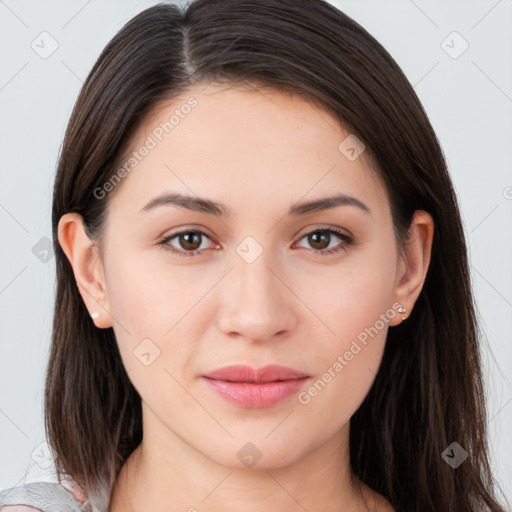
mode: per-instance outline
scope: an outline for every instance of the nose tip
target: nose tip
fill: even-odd
[[[260,259],[251,264],[243,263],[242,267],[232,271],[228,277],[229,283],[225,290],[226,296],[223,302],[225,306],[220,313],[219,326],[224,333],[232,335],[237,334],[253,341],[260,341],[283,336],[292,330],[295,324],[295,317],[291,302],[293,295],[277,276],[276,272],[267,265],[263,260]]]

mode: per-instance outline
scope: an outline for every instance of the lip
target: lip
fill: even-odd
[[[245,408],[259,408],[270,407],[300,390],[309,378],[307,374],[294,369],[278,365],[270,365],[257,369],[244,365],[234,365],[217,369],[202,376],[203,382],[213,391],[229,402]]]
[[[303,378],[309,375],[291,368],[279,365],[271,364],[258,369],[245,365],[233,365],[220,368],[203,375],[203,376],[211,379],[228,381],[233,382],[243,382],[262,383]]]

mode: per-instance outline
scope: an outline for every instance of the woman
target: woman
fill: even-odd
[[[71,480],[77,511],[200,510],[500,511],[489,466],[476,320],[459,209],[439,143],[416,94],[394,60],[361,26],[329,4],[319,0],[196,0],[183,9],[162,3],[137,14],[107,45],[84,84],[68,126],[55,181],[52,219],[57,268],[57,297],[45,399],[46,428],[59,474]],[[68,490],[26,486],[0,498],[0,504],[37,505],[34,492],[46,493],[55,511]]]

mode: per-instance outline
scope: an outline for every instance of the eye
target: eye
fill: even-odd
[[[353,239],[347,234],[334,228],[320,228],[303,235],[295,245],[296,245],[305,238],[311,246],[313,251],[321,255],[337,253],[348,248],[353,243]],[[177,255],[190,257],[206,249],[202,245],[203,238],[211,241],[211,238],[202,231],[189,229],[170,235],[158,243],[166,250]],[[343,241],[333,247],[329,247],[333,236]],[[177,239],[177,243],[180,247],[173,246],[170,241]]]
[[[353,244],[353,239],[347,234],[334,228],[323,228],[321,229],[317,229],[305,234],[299,241],[306,239],[313,248],[313,250],[321,255],[338,253]],[[329,248],[330,243],[333,235],[336,238],[342,239],[342,243]]]
[[[192,256],[203,249],[201,241],[203,237],[211,240],[205,233],[197,230],[185,230],[171,235],[159,242],[165,249],[173,253],[183,256]],[[169,243],[176,238],[178,243],[182,248],[176,248]]]

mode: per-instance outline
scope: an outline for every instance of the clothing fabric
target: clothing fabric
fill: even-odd
[[[0,512],[9,512],[12,508],[2,508],[13,505],[16,507],[14,512],[91,512],[91,508],[85,495],[73,481],[63,481],[62,483],[50,482],[34,482],[11,488],[0,491]]]

